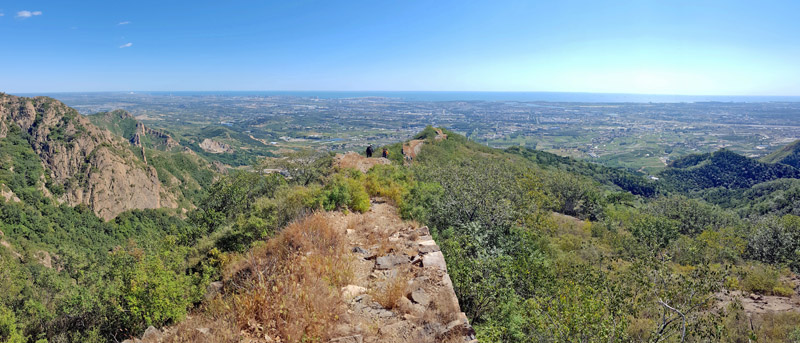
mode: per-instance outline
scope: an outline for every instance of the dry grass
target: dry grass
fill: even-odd
[[[352,263],[344,233],[333,229],[323,214],[313,214],[287,226],[280,234],[259,247],[254,248],[242,259],[226,270],[224,280],[227,295],[210,300],[202,317],[209,321],[216,321],[220,329],[212,329],[209,342],[222,342],[235,341],[236,333],[261,340],[268,337],[281,342],[326,342],[335,324],[346,311],[346,306],[339,292],[341,287],[350,283],[353,278]],[[188,329],[184,332],[189,340],[174,340],[174,342],[187,342],[197,335]]]
[[[398,306],[400,299],[407,295],[409,286],[409,282],[412,278],[411,272],[405,268],[398,268],[395,275],[387,280],[384,285],[371,293],[372,298],[382,306],[387,309],[392,309]]]
[[[238,330],[230,319],[220,318],[215,318],[212,316],[200,316],[188,318],[172,328],[165,336],[163,340],[164,343],[236,343],[241,342],[241,337]],[[197,329],[208,329],[206,334]]]

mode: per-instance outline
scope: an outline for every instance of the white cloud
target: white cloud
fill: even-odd
[[[119,22],[118,25],[126,25],[130,24],[130,21],[121,21],[123,22]]]
[[[4,13],[0,13],[0,17],[4,16],[5,14]]]
[[[29,18],[33,16],[37,16],[42,15],[42,12],[40,11],[30,11],[25,10],[17,12],[16,18]]]
[[[123,45],[122,45],[118,48],[127,48],[132,46],[133,44],[129,42],[130,43],[127,43]]]

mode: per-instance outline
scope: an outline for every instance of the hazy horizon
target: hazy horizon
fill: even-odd
[[[270,96],[329,99],[380,98],[407,101],[427,101],[431,102],[448,101],[474,101],[580,103],[691,103],[714,102],[737,103],[800,102],[800,96],[762,96],[738,95],[734,96],[716,95],[633,94],[629,93],[546,92],[483,92],[461,91],[232,91],[218,90],[216,91],[110,91],[88,92],[53,92],[17,93],[12,95],[32,97],[37,96],[49,96],[63,101],[66,99],[73,100],[82,96],[107,95],[124,99],[129,96],[132,100],[144,96],[209,96],[232,97],[259,97]]]

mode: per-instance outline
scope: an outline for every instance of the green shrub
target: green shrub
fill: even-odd
[[[14,314],[11,310],[0,304],[0,341],[8,343],[22,343],[26,342],[24,337],[18,328],[18,325]]]
[[[353,211],[362,212],[368,211],[370,207],[370,199],[362,180],[364,175],[359,173],[356,175],[357,179],[345,176],[341,174],[335,174],[333,178],[323,187],[320,193],[322,207],[328,211],[348,208]]]
[[[747,249],[748,257],[769,264],[780,264],[789,265],[792,269],[796,271],[800,270],[800,257],[797,252],[800,247],[800,222],[799,217],[791,215],[787,215],[782,218],[778,218],[774,216],[763,218],[756,223],[755,228],[749,238]]]
[[[194,277],[185,273],[186,249],[171,245],[174,240],[167,236],[163,251],[148,254],[134,245],[130,245],[124,249],[119,248],[110,253],[110,270],[105,298],[116,320],[109,322],[118,327],[110,327],[109,330],[118,330],[128,334],[137,335],[150,325],[159,327],[183,319],[189,307],[201,297],[200,288],[193,284]]]
[[[670,242],[678,237],[678,225],[675,221],[660,217],[644,214],[634,220],[630,228],[631,233],[636,237],[639,242],[656,251],[664,248],[668,246]]]
[[[405,199],[409,193],[409,189],[413,187],[414,183],[413,179],[409,170],[404,167],[396,165],[376,165],[370,169],[366,175],[365,186],[368,193],[373,196],[385,197],[391,200],[398,208],[403,208]]]
[[[768,265],[758,264],[754,264],[745,269],[741,286],[744,291],[760,294],[771,295],[776,294],[778,295],[786,293],[786,286],[780,283],[780,271]]]

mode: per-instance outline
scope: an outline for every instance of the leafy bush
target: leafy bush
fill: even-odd
[[[237,215],[248,211],[250,207],[257,198],[265,196],[272,197],[280,186],[287,183],[280,174],[271,174],[263,175],[259,173],[240,171],[235,171],[228,175],[224,176],[210,187],[207,197],[199,204],[199,210],[192,214],[192,221],[197,225],[205,227],[208,231],[212,231]]]
[[[718,207],[711,205],[699,200],[691,199],[681,196],[660,197],[655,201],[649,203],[646,209],[647,212],[657,216],[676,221],[679,225],[678,231],[682,234],[689,235],[695,235],[700,233],[707,229],[718,230],[727,226],[733,226],[739,224],[738,219],[735,214],[726,212]]]
[[[283,173],[287,175],[287,179],[292,183],[306,186],[311,184],[320,182],[327,176],[331,174],[333,158],[331,154],[308,149],[304,149],[291,153],[287,154],[280,158],[270,159],[265,159],[263,163],[256,168],[262,169],[265,168],[277,168]]]
[[[679,223],[675,221],[650,215],[643,215],[635,219],[630,228],[631,233],[636,237],[639,242],[650,248],[652,252],[657,252],[669,245],[671,241],[677,238],[679,233]]]
[[[319,195],[322,207],[326,210],[331,211],[329,210],[348,208],[354,211],[361,212],[365,212],[369,210],[370,206],[370,199],[362,181],[364,175],[356,172],[355,178],[347,177],[341,174],[335,174],[332,180],[323,187]]]
[[[405,199],[408,195],[410,190],[415,183],[409,170],[404,167],[396,165],[376,165],[369,170],[366,175],[365,186],[368,193],[372,196],[376,196],[388,198],[399,208],[403,208]]]
[[[771,295],[790,296],[794,293],[793,289],[789,286],[780,282],[781,272],[772,266],[760,264],[754,264],[745,268],[741,287],[744,291],[767,295]]]
[[[0,341],[10,343],[22,343],[27,342],[25,338],[19,330],[17,325],[15,316],[13,312],[1,304],[0,305]]]
[[[599,219],[602,214],[604,202],[604,198],[595,185],[586,179],[567,172],[558,171],[545,177],[543,188],[546,194],[550,195],[556,201],[552,209],[558,212],[583,219],[590,219],[595,220]]]
[[[105,292],[105,298],[115,311],[115,320],[109,330],[120,331],[133,335],[137,335],[150,325],[159,327],[185,318],[188,308],[202,296],[201,289],[194,285],[195,277],[185,274],[186,249],[174,246],[174,238],[166,237],[166,250],[156,254],[147,254],[133,244],[124,249],[117,249],[111,253],[110,258],[109,285]]]
[[[781,218],[771,217],[764,218],[757,222],[748,242],[747,252],[750,258],[766,263],[773,264],[782,264],[789,265],[793,270],[800,270],[800,225],[800,217],[791,215],[787,215]]]

